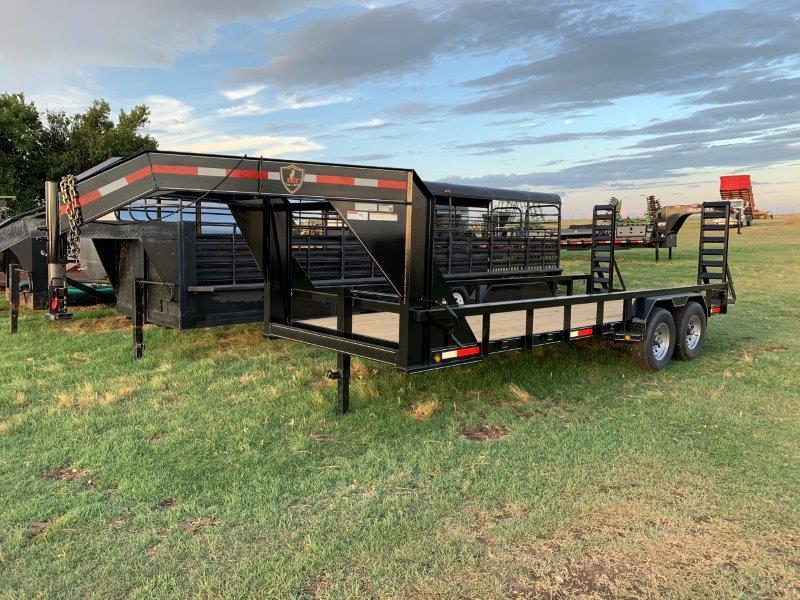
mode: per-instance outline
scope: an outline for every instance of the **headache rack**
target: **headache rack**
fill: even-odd
[[[350,357],[355,355],[387,363],[409,374],[480,361],[491,354],[588,337],[644,342],[648,336],[650,315],[698,304],[706,316],[727,312],[731,290],[727,268],[720,277],[703,272],[694,285],[626,291],[617,271],[612,278],[613,255],[604,257],[601,246],[616,247],[616,227],[598,224],[593,228],[594,272],[570,275],[562,273],[559,252],[561,200],[557,195],[422,181],[413,170],[151,151],[104,167],[78,183],[79,198],[84,224],[145,198],[179,197],[186,201],[200,200],[226,204],[263,277],[261,315],[264,336],[286,338],[336,351],[338,368],[330,376],[338,380],[340,411],[348,410]],[[143,330],[148,303],[164,299],[158,281],[141,271],[131,273],[130,298],[133,310],[135,356],[142,356]],[[727,258],[728,237],[714,248]],[[157,271],[169,268],[169,259],[163,257]],[[710,254],[704,245],[703,260]]]

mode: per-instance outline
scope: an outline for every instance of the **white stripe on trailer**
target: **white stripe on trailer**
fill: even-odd
[[[358,186],[375,187],[379,187],[379,180],[373,179],[355,178],[354,184]]]
[[[457,350],[452,350],[450,351],[446,351],[441,353],[442,360],[443,359],[447,359],[456,358],[458,355]]]
[[[98,190],[101,196],[104,196],[117,190],[128,185],[127,180],[123,177],[101,187]]]
[[[316,183],[317,181],[317,175],[315,174],[305,174],[303,180],[304,182],[309,183]]]
[[[200,176],[210,176],[225,177],[228,173],[227,169],[223,168],[199,167],[197,169],[197,174]]]
[[[268,180],[280,180],[280,173],[276,171],[269,171],[267,172],[268,176]]]

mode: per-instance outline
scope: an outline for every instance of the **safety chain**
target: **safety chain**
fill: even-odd
[[[77,259],[79,255],[79,232],[82,219],[74,176],[70,174],[63,177],[60,182],[60,188],[61,202],[66,208],[66,213],[69,223],[69,230],[67,234],[67,250],[68,258]]]

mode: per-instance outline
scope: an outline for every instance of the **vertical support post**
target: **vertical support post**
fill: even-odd
[[[533,341],[532,339],[533,335],[534,313],[534,309],[526,309],[526,331],[525,342],[524,346],[526,350],[532,349],[533,345]]]
[[[271,246],[272,242],[271,237],[271,214],[269,202],[269,197],[262,199],[262,241],[261,266],[264,280],[263,313],[263,318],[262,335],[266,337],[271,336]]]
[[[659,262],[659,245],[658,241],[656,241],[655,248],[655,261],[656,263]],[[671,255],[671,250],[670,253]]]
[[[671,261],[672,259],[673,249],[671,245],[668,249],[668,260]]]
[[[597,302],[596,315],[596,328],[595,333],[602,333],[604,324],[604,301]]]
[[[482,319],[481,351],[482,357],[488,357],[490,352],[491,339],[490,336],[491,320],[490,322],[491,314],[489,313],[484,313]]]
[[[10,315],[10,334],[16,334],[18,327],[18,322],[20,295],[20,272],[16,265],[10,265],[8,276],[9,276],[9,289],[11,306]]]
[[[337,413],[344,414],[350,411],[349,398],[350,370],[351,370],[351,355],[340,351],[337,355],[337,367],[338,375],[337,386],[338,390]],[[346,288],[340,287],[337,292],[338,297],[337,304],[337,330],[349,338],[352,334],[352,298]]]
[[[133,326],[133,356],[134,360],[142,358],[144,349],[143,328],[145,320],[146,301],[145,286],[142,280],[135,278],[133,282],[133,318],[132,322]]]
[[[566,343],[571,341],[570,335],[572,315],[572,305],[567,303],[564,307],[563,320],[563,339]],[[566,282],[566,294],[568,297],[573,295],[574,283],[572,279],[568,279]]]

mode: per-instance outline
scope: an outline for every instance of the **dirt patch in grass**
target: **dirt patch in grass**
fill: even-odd
[[[30,524],[27,531],[26,536],[28,540],[32,540],[44,533],[59,521],[61,517],[57,516],[53,516],[43,521],[35,522]]]
[[[788,350],[789,348],[788,346],[780,344],[768,344],[760,346],[760,349],[769,352],[782,352]]]
[[[507,437],[509,433],[508,427],[496,425],[479,425],[472,428],[462,424],[458,429],[460,436],[464,439],[474,441],[483,442],[500,439]]]
[[[197,533],[207,526],[212,526],[216,524],[215,520],[211,518],[200,518],[185,523],[181,525],[180,529],[185,533],[193,534]]]
[[[109,331],[123,329],[131,327],[131,320],[125,316],[115,315],[115,316],[92,318],[84,318],[74,319],[61,323],[59,327],[62,331],[74,333],[85,333]]]
[[[89,471],[85,469],[76,469],[70,460],[58,467],[46,470],[41,474],[47,480],[63,482],[70,482],[84,479],[89,473]]]
[[[223,336],[218,339],[218,344],[220,351],[249,348],[265,343],[266,341],[260,331],[256,330],[252,331],[243,331],[235,332],[230,335]]]
[[[154,505],[154,510],[166,510],[171,508],[177,505],[177,500],[172,497],[163,499]]]
[[[744,572],[767,571],[771,580],[782,582],[788,590],[794,585],[787,569],[774,559],[777,550],[787,552],[797,543],[796,536],[784,531],[753,537],[737,522],[706,516],[678,518],[660,516],[644,504],[630,501],[597,510],[587,520],[551,533],[522,548],[518,547],[504,560],[512,560],[514,564],[502,566],[505,573],[513,573],[507,584],[512,596],[562,598],[657,597],[666,592],[691,595],[698,593],[726,595],[746,593],[748,583]]]

